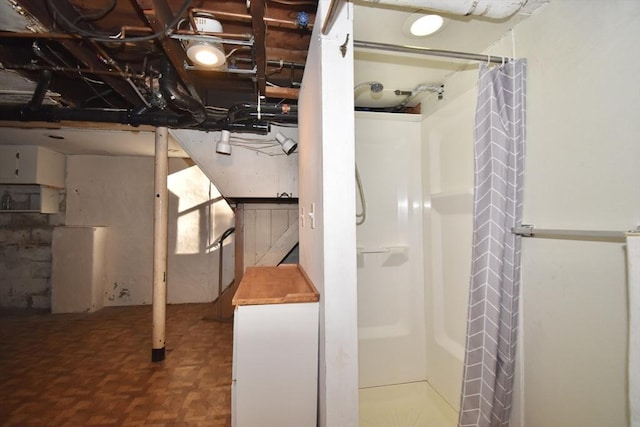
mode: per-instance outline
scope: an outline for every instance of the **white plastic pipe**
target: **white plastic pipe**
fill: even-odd
[[[155,139],[154,188],[154,237],[153,260],[153,286],[152,309],[153,313],[152,344],[152,362],[158,362],[165,359],[165,339],[167,284],[167,242],[168,220],[168,193],[167,186],[168,164],[168,129],[164,127],[156,128]]]
[[[381,4],[405,7],[410,7],[416,9],[424,9],[457,15],[474,15],[497,19],[502,19],[510,16],[514,14],[524,6],[527,0],[365,0]]]

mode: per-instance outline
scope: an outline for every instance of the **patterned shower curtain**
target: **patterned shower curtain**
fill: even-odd
[[[525,106],[526,60],[516,60],[500,66],[490,67],[484,64],[480,66],[479,88],[475,130],[475,180],[473,246],[466,347],[459,426],[490,427],[509,426],[515,363],[520,275],[520,238],[511,232],[512,227],[521,225],[523,176],[525,139]]]

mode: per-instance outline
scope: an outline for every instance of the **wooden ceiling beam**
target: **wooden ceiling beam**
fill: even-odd
[[[266,89],[266,96],[269,98],[274,98],[293,99],[297,100],[299,97],[299,89],[295,88],[276,87],[268,86]]]
[[[66,49],[89,69],[104,71],[112,71],[104,62],[100,61],[94,53],[80,45],[78,41],[83,39],[77,38],[74,40],[67,40],[63,39],[58,41]],[[20,0],[21,6],[27,10],[41,23],[48,29],[52,29],[58,27],[48,10],[44,1],[40,0]],[[138,105],[142,102],[131,86],[122,79],[108,75],[104,75],[100,78],[129,103],[133,106]],[[67,0],[56,0],[56,6],[65,16],[68,20],[73,22],[79,15]]]
[[[252,19],[252,25],[254,37],[254,58],[256,65],[256,83],[259,94],[264,95],[266,88],[266,26],[264,18],[265,12],[265,0],[252,0],[250,4],[250,12]]]

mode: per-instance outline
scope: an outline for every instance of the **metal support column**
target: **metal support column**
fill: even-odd
[[[152,362],[158,362],[165,359],[165,338],[167,283],[167,243],[168,221],[168,195],[167,186],[168,164],[168,129],[164,127],[158,127],[155,135],[154,190],[154,237],[153,270],[153,301]]]

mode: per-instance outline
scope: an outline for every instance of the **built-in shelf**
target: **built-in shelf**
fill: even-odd
[[[430,194],[430,204],[433,209],[441,213],[452,214],[462,214],[471,213],[473,206],[473,190],[462,190],[458,191],[447,191]]]
[[[58,213],[59,209],[59,189],[42,185],[6,185],[0,184],[0,197],[4,202],[0,206],[0,213],[40,213],[51,214]],[[10,197],[9,209],[5,208],[4,200],[6,196]]]

